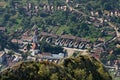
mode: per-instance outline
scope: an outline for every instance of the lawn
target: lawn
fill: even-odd
[[[61,34],[63,32],[68,32],[69,31],[69,27],[64,25],[65,26],[60,26],[57,31],[56,34]]]

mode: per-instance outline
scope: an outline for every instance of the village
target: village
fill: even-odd
[[[92,11],[91,9],[90,15],[88,19],[88,21],[86,21],[86,23],[91,24],[93,24],[95,28],[101,28],[105,25],[107,25],[106,28],[106,30],[102,30],[101,33],[105,33],[103,34],[113,36],[108,40],[106,41],[104,38],[98,37],[95,42],[92,42],[90,39],[86,38],[79,37],[66,34],[62,34],[60,35],[53,33],[55,32],[40,31],[36,24],[30,29],[27,30],[22,33],[21,31],[21,34],[23,34],[18,37],[13,37],[11,40],[12,43],[17,45],[18,49],[18,50],[15,51],[15,50],[4,49],[3,51],[0,51],[0,70],[6,67],[11,66],[21,61],[46,61],[53,62],[57,64],[63,59],[69,57],[70,57],[76,52],[82,53],[89,56],[94,57],[99,60],[101,59],[101,55],[103,55],[102,58],[106,58],[106,54],[111,56],[113,54],[113,50],[111,49],[107,49],[108,44],[113,41],[117,41],[119,42],[120,37],[118,31],[118,26],[120,26],[118,23],[115,28],[110,26],[109,23],[109,22],[113,21],[111,19],[111,17],[120,17],[120,12],[119,10],[111,11],[102,11],[102,13],[103,17],[100,17],[100,15],[98,11]],[[14,4],[15,11],[16,10],[20,7],[21,7],[24,9],[26,17],[27,16],[36,16],[39,14],[39,10],[52,14],[55,8],[54,7],[53,5],[44,4],[39,6],[31,3],[29,3],[25,6],[20,6],[16,1]],[[105,60],[105,64],[104,62],[105,67],[111,71],[112,72],[114,72],[114,76],[120,76],[120,60],[116,58],[117,59],[111,60]],[[63,48],[64,50],[64,52],[56,53],[45,52],[41,52],[40,48],[39,47],[41,46],[39,42],[41,42],[44,41],[52,45],[53,46],[59,46]],[[71,1],[70,0],[66,0],[67,5],[56,6],[58,7],[55,9],[59,10],[67,11],[68,10],[72,12],[73,13],[80,13],[82,12],[79,12],[75,9],[68,5],[71,5]],[[8,30],[4,27],[0,27],[0,35]],[[120,46],[118,43],[115,48],[116,48],[120,47]],[[76,4],[76,8],[79,7],[80,4]],[[18,29],[15,33],[20,33]],[[80,16],[82,17],[86,14],[81,13],[83,14]],[[24,59],[24,57],[25,55],[26,59]],[[42,7],[42,9],[38,8],[41,7]],[[24,55],[23,57],[22,54],[24,54]],[[120,55],[115,55],[118,56]]]
[[[5,68],[5,66],[10,66],[14,65],[14,64],[24,60],[24,57],[22,56],[20,52],[27,54],[27,52],[31,53],[27,55],[26,61],[48,61],[56,63],[59,63],[59,60],[63,59],[63,58],[72,56],[72,54],[76,51],[82,52],[86,51],[86,52],[82,54],[88,55],[94,57],[99,60],[101,55],[101,53],[105,53],[105,50],[103,46],[100,45],[104,44],[104,41],[100,39],[98,39],[94,44],[89,40],[87,39],[74,36],[66,35],[59,35],[51,33],[45,32],[40,32],[36,25],[34,25],[32,29],[25,32],[24,32],[20,38],[14,38],[10,41],[13,43],[18,45],[19,46],[18,51],[12,51],[8,49],[4,49],[4,51],[1,51],[0,54],[0,58],[1,68],[3,64]],[[48,52],[41,52],[40,48],[39,50],[40,43],[39,45],[39,41],[44,41],[53,45],[60,46],[64,48],[67,52],[65,53],[59,53],[55,54]],[[118,60],[114,60],[116,61],[108,61],[105,65],[109,68],[115,69],[115,75],[118,76],[120,75],[119,68],[120,70],[119,65],[120,61]],[[1,32],[5,32],[5,28],[1,28],[3,27],[0,28]],[[111,54],[113,53],[112,49],[109,54]],[[29,50],[28,48],[28,44],[30,45]],[[88,51],[89,50],[91,51]]]
[[[17,61],[22,58],[20,54],[18,53],[20,52],[24,52],[24,53],[28,52],[27,45],[30,44],[31,46],[30,45],[30,50],[28,51],[32,52],[29,54],[32,56],[36,56],[34,55],[40,54],[38,55],[42,60],[42,58],[45,59],[43,58],[47,59],[45,58],[50,59],[60,59],[65,57],[65,54],[63,53],[56,54],[46,53],[43,52],[42,54],[41,52],[38,48],[39,45],[40,47],[39,42],[40,41],[46,41],[48,43],[52,43],[50,44],[64,47],[74,48],[83,49],[88,48],[90,47],[89,42],[90,44],[90,41],[86,39],[73,36],[65,35],[61,35],[61,36],[45,32],[41,32],[39,35],[38,30],[38,28],[37,28],[34,26],[32,30],[28,31],[27,31],[24,33],[23,34],[20,39],[15,39],[17,38],[12,39],[11,42],[18,45],[19,47],[19,52],[16,52],[16,53],[13,60],[15,59]],[[1,52],[1,59],[2,57],[4,58],[0,60],[2,61],[0,62],[4,61],[4,59],[5,53],[9,53],[9,50],[7,49],[5,49],[5,52]],[[36,60],[35,57],[32,57],[28,56],[28,59],[35,60]],[[15,57],[16,56],[18,57]]]

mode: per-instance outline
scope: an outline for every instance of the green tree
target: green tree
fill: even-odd
[[[59,80],[57,73],[53,73],[50,78],[50,80]]]

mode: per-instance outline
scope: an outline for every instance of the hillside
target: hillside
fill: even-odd
[[[114,12],[119,10],[120,4],[119,6],[120,0],[109,0],[111,1],[105,0],[82,0],[59,0],[28,0],[30,1],[24,0],[2,0],[0,3],[0,26],[3,26],[7,28],[9,33],[10,32],[17,30],[26,30],[33,27],[36,24],[39,28],[40,30],[57,34],[66,34],[93,39],[96,37],[98,37],[96,38],[103,36],[101,37],[109,38],[112,36],[110,35],[102,36],[102,35],[101,31],[104,30],[106,31],[108,27],[106,22],[100,23],[102,22],[96,20],[97,17],[98,18],[106,20],[107,19],[112,21],[110,22],[114,22],[117,26],[120,21],[119,17],[113,16],[106,16],[107,14],[113,11],[113,14],[115,14]],[[96,14],[93,18],[95,19],[94,21],[90,22],[91,21],[90,17],[92,12],[93,12]],[[96,28],[96,26],[102,28]]]
[[[75,58],[68,58],[64,60],[64,61],[59,64],[55,64],[50,62],[23,62],[19,63],[8,69],[3,71],[0,76],[0,80],[11,80],[9,79],[14,80],[112,80],[112,79],[101,63],[94,58],[92,56],[91,58],[87,56],[79,56]]]

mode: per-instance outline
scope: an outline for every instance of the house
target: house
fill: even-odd
[[[4,62],[6,54],[4,53],[6,52],[0,52],[0,64],[2,64]]]
[[[103,38],[98,38],[97,41],[99,43],[105,42],[105,39]]]
[[[38,36],[35,34],[34,33],[32,40],[33,43],[38,43]]]
[[[110,16],[113,16],[115,14],[112,12],[110,12]]]
[[[120,37],[117,37],[117,41],[120,41]]]
[[[110,35],[113,36],[117,33],[114,31],[110,32],[112,31],[106,31],[106,35]]]
[[[41,32],[41,34],[39,35],[47,37],[58,38],[58,35],[53,34],[45,32]]]
[[[98,48],[93,48],[93,50],[91,52],[96,54],[100,54],[104,52],[104,51],[103,47],[96,47]]]
[[[74,43],[75,42],[71,41],[70,42],[68,46],[69,47],[73,47]]]
[[[46,11],[47,7],[48,6],[44,4],[43,8],[44,10],[45,11]]]
[[[70,40],[66,40],[64,43],[64,46],[67,47],[68,47],[69,41]]]
[[[118,11],[118,18],[120,15],[120,11]]]
[[[54,54],[47,52],[43,52],[40,54],[38,54],[38,58],[40,59],[44,59],[43,60],[45,59],[52,60],[58,60],[65,57],[64,53]]]
[[[40,54],[38,54],[39,58],[44,59],[50,59],[52,56],[52,54],[48,52],[43,52]]]
[[[22,40],[14,39],[12,39],[11,42],[18,45],[20,49],[21,47],[22,49],[23,45],[24,45]]]
[[[61,41],[60,39],[56,39],[55,44],[55,45],[59,45]]]
[[[70,2],[68,1],[70,0],[66,0],[66,3]]]
[[[113,74],[117,77],[120,77],[120,65],[119,67],[120,63],[120,60],[115,60],[114,65],[115,69],[115,73]]]
[[[81,49],[86,45],[82,42],[80,43],[78,48]]]
[[[89,20],[91,22],[93,22],[97,20],[95,17],[91,17],[90,15]]]
[[[30,36],[30,30],[26,31],[23,35],[24,36]]]
[[[96,58],[96,59],[100,59],[100,54],[93,53],[91,54],[90,55],[90,56]]]
[[[69,7],[70,12],[74,11],[73,10],[73,8],[71,7]]]
[[[4,27],[0,27],[0,32],[5,32],[6,30],[6,28]]]
[[[103,25],[103,23],[95,22],[94,25],[96,28],[101,28]]]
[[[114,14],[116,16],[118,16],[118,11],[115,11]]]
[[[14,62],[19,62],[20,58],[18,56],[14,56],[13,60],[11,61]]]
[[[63,10],[66,11],[67,10],[67,6],[64,6]]]
[[[15,9],[18,9],[18,3],[15,3],[14,6]]]
[[[40,36],[40,41],[44,40],[45,41],[49,43],[52,43],[56,45],[68,47],[73,47],[78,48],[78,46],[83,48],[83,47],[87,46],[85,45],[90,43],[90,40],[85,38],[75,37],[77,36],[65,35],[58,35],[50,33],[45,32],[41,32],[39,36]],[[79,46],[79,45],[82,41],[82,45]]]
[[[35,6],[35,12],[38,13],[38,6]]]
[[[79,42],[75,42],[74,44],[74,48],[78,48],[79,44]]]
[[[90,12],[91,16],[94,16],[94,12],[92,11]]]
[[[34,56],[40,52],[40,49],[39,51],[37,43],[33,43],[32,46],[32,51],[31,55]]]
[[[64,53],[60,53],[58,54],[52,54],[52,58],[55,59],[59,59],[64,58],[65,54],[64,56]]]
[[[32,37],[24,36],[22,36],[21,40],[24,42],[31,42],[32,41]]]
[[[30,10],[32,8],[32,4],[30,3],[28,3],[28,9]]]
[[[96,13],[95,11],[95,15],[98,16],[99,16],[98,10]]]
[[[22,40],[14,39],[11,40],[12,43],[23,44]]]
[[[41,32],[40,35],[41,39],[40,37],[40,41],[43,40],[47,40],[45,41],[50,42],[54,43],[55,41],[59,36],[55,34],[45,32]]]
[[[33,57],[29,56],[28,55],[27,60],[34,61],[36,60],[36,57]]]
[[[112,14],[108,11],[104,10],[103,13],[103,15],[108,16]]]
[[[100,21],[100,23],[103,23],[104,19],[102,18],[98,18],[96,19]]]
[[[51,43],[52,39],[53,38],[48,37],[47,39],[46,37],[46,42]]]
[[[65,35],[61,35],[61,38],[64,39],[75,40],[77,38],[75,36]]]
[[[58,5],[57,10],[60,10],[60,6],[59,7]]]
[[[76,42],[79,42],[77,43],[82,42],[90,42],[90,40],[89,39],[77,37],[76,40]]]
[[[50,5],[47,5],[47,11],[50,11]]]

